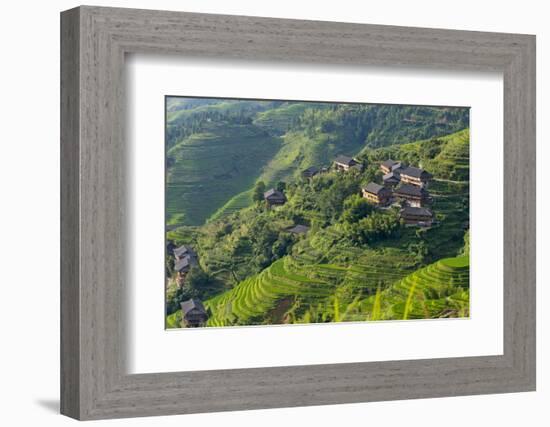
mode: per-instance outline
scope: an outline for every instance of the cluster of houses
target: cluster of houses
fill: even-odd
[[[380,168],[383,173],[383,186],[372,181],[362,188],[362,197],[372,204],[381,207],[387,207],[397,202],[401,205],[400,215],[406,225],[431,226],[434,219],[433,213],[426,205],[430,205],[432,200],[427,189],[432,175],[423,169],[406,165],[399,161],[388,159],[380,164]],[[198,265],[197,253],[188,245],[177,247],[170,243],[168,250],[172,251],[175,259],[174,269],[178,286],[183,286],[186,277],[192,266]],[[199,299],[193,298],[181,303],[183,327],[198,327],[205,326],[208,319],[207,310]],[[351,170],[362,172],[364,168],[362,163],[350,157],[341,155],[334,160],[334,170],[345,172]],[[269,207],[285,205],[287,199],[283,191],[272,188],[264,192],[264,199]],[[301,172],[304,178],[312,178],[316,175],[328,171],[327,167],[319,168],[313,166]],[[285,230],[295,234],[306,234],[309,229],[306,225],[297,224]]]
[[[195,251],[188,245],[184,245],[177,247],[172,242],[168,242],[167,249],[174,255],[174,270],[176,274],[176,281],[180,289],[185,282],[185,278],[193,266],[198,266],[198,257]],[[201,301],[195,297],[186,301],[181,302],[182,316],[182,327],[196,327],[205,326],[208,316],[207,312]]]
[[[371,182],[362,188],[362,196],[375,206],[386,207],[396,202],[400,203],[402,207],[400,214],[406,225],[431,226],[433,222],[433,213],[425,206],[431,204],[432,200],[427,189],[429,183],[432,178],[431,174],[420,168],[406,165],[399,161],[388,159],[380,164],[380,168],[383,174],[383,185]],[[365,169],[363,163],[349,156],[341,155],[334,159],[333,166],[335,170],[343,172],[354,170],[361,172]],[[263,194],[269,206],[286,203],[286,199],[282,193],[272,189]],[[302,177],[310,179],[320,173],[327,172],[327,168],[319,168],[312,166],[302,172]]]
[[[362,188],[362,193],[363,197],[376,206],[384,207],[396,202],[401,203],[402,208],[400,212],[400,216],[407,225],[431,226],[433,222],[433,212],[425,206],[431,204],[432,199],[427,189],[429,183],[432,177],[430,173],[420,168],[404,165],[402,162],[389,159],[380,164],[380,168],[383,173],[383,185],[372,182]]]
[[[169,251],[171,248],[174,256],[174,270],[176,273],[176,279],[178,286],[182,287],[188,273],[193,266],[198,266],[198,258],[196,252],[188,245],[183,245],[178,247],[173,248],[169,247]]]

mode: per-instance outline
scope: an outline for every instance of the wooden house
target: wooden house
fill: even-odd
[[[183,286],[186,277],[191,268],[198,265],[198,260],[196,252],[189,246],[184,245],[175,249],[174,252],[175,261],[174,266],[174,270],[176,273],[176,281],[179,287]]]
[[[295,225],[286,229],[289,232],[295,234],[305,234],[309,231],[309,227],[301,224],[296,224],[298,225]]]
[[[381,206],[386,206],[390,203],[392,194],[390,190],[384,186],[371,182],[366,186],[362,188],[362,194],[363,198],[367,199],[370,203]]]
[[[181,303],[182,315],[182,327],[200,327],[205,326],[208,319],[208,315],[206,310],[201,301],[195,298],[190,299]]]
[[[305,178],[311,179],[312,178],[320,172],[319,170],[320,169],[315,166],[312,166],[302,171],[302,176]]]
[[[405,168],[400,172],[401,182],[418,186],[422,187],[426,187],[429,181],[432,177],[432,175],[426,171],[422,169],[410,166]]]
[[[395,187],[396,186],[400,183],[400,176],[399,172],[395,171],[391,171],[383,176],[383,182],[386,187],[391,188]]]
[[[389,173],[393,171],[397,171],[398,172],[403,168],[403,164],[399,161],[397,160],[387,159],[389,160],[384,160],[380,165],[380,169],[384,175]]]
[[[272,188],[264,193],[264,198],[267,203],[269,207],[274,206],[280,205],[284,205],[287,201],[286,197],[283,192]]]
[[[183,245],[174,249],[173,248],[173,253],[176,260],[179,260],[184,258],[188,256],[197,258],[196,257],[196,253],[190,246],[186,245]]]
[[[400,216],[404,223],[408,225],[414,225],[428,227],[432,225],[433,221],[433,213],[429,209],[421,207],[417,207],[407,206],[400,211]]]
[[[409,184],[402,184],[394,190],[394,196],[399,200],[405,201],[409,206],[416,207],[421,207],[430,201],[429,194],[424,188],[415,185]]]
[[[362,171],[363,169],[363,165],[354,159],[350,157],[342,155],[337,157],[334,161],[334,165],[337,170],[342,171],[347,171],[351,169],[356,169],[354,170]]]

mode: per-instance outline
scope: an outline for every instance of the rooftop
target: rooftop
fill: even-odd
[[[176,261],[174,267],[175,271],[179,272],[183,270],[197,265],[197,261],[196,258],[188,255],[187,255],[182,258]]]
[[[297,234],[304,234],[308,232],[309,229],[310,228],[304,225],[298,224],[292,227],[288,228],[287,231]]]
[[[353,158],[343,155],[341,155],[337,157],[336,158],[334,161],[336,163],[344,164],[348,166],[352,166],[357,163]]]
[[[272,188],[264,192],[264,197],[265,199],[272,198],[278,198],[285,199],[285,197],[284,193],[276,189]]]
[[[196,256],[196,254],[192,248],[190,246],[186,245],[181,245],[183,246],[178,247],[173,251],[175,256],[178,257],[180,257],[186,254],[188,254],[192,256]]]
[[[414,216],[431,217],[433,216],[432,211],[426,208],[420,207],[411,207],[410,206],[403,208],[401,211],[401,215],[410,216]]]
[[[403,175],[410,176],[414,178],[420,178],[423,176],[431,176],[428,172],[422,169],[410,166],[401,171],[402,176]]]
[[[191,310],[196,309],[206,314],[206,311],[201,301],[195,298],[192,298],[192,299],[185,301],[180,304],[181,306],[183,316],[184,315],[190,312]]]
[[[311,166],[303,171],[302,174],[307,175],[314,175],[318,173],[320,169],[315,166]]]
[[[381,165],[387,167],[388,169],[392,169],[392,167],[398,163],[400,163],[391,159],[388,159],[381,163]]]
[[[369,182],[364,188],[363,186],[363,190],[370,193],[378,195],[382,192],[389,192],[389,190],[383,186],[373,182]]]
[[[383,175],[383,181],[392,181],[399,182],[400,180],[400,176],[398,172],[394,171],[393,171]]]
[[[410,184],[403,184],[397,188],[394,192],[396,193],[394,194],[400,194],[408,196],[422,197],[427,195],[427,191],[424,189],[420,187]]]

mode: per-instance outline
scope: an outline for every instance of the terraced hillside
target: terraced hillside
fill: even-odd
[[[233,197],[213,214],[209,217],[209,221],[215,221],[224,218],[245,208],[249,206],[253,203],[252,196],[252,190],[248,190],[240,193]]]
[[[469,257],[460,257],[443,259],[411,273],[382,289],[379,278],[387,279],[391,269],[386,265],[351,265],[347,267],[332,265],[300,265],[288,257],[274,263],[260,274],[246,279],[233,289],[206,301],[205,305],[211,313],[207,326],[218,326],[346,321],[423,319],[436,318],[465,317],[469,316]],[[176,312],[169,317],[168,323],[177,327],[182,312]],[[376,283],[374,291],[365,298],[363,292]],[[393,272],[393,278],[403,276],[404,270]]]
[[[438,261],[409,275],[381,293],[380,306],[380,319],[421,319],[459,317],[469,317],[469,257],[457,257],[455,258],[446,258]]]
[[[347,254],[359,260],[352,264],[323,264],[315,263],[321,256],[314,248],[302,246],[296,253],[277,261],[259,274],[245,280],[233,289],[206,302],[213,315],[209,322],[209,326],[220,326],[240,324],[262,324],[326,322],[352,320],[352,305],[358,296],[374,295],[379,287],[388,287],[411,271],[413,260],[409,259],[410,265],[406,265],[407,257],[401,257],[402,267],[391,263],[391,254],[382,255],[373,251],[366,251],[358,256],[358,254]],[[335,318],[335,304],[339,304],[341,313]],[[397,258],[401,255],[394,251],[393,257]]]
[[[256,116],[253,123],[258,126],[280,136],[286,133],[293,125],[301,114],[308,108],[326,108],[327,104],[307,103],[284,103],[274,108],[260,112]]]
[[[297,102],[190,99],[167,104],[167,247],[189,245],[197,252],[199,263],[188,271],[176,266],[175,256],[168,250],[166,262],[166,326],[172,328],[181,327],[181,302],[198,298],[207,308],[208,327],[226,326],[463,317],[469,316],[469,129],[449,134],[440,133],[458,128],[469,119],[467,109],[451,108],[301,103]],[[428,186],[429,197],[424,206],[433,212],[433,224],[412,224],[403,220],[403,200],[394,200],[390,206],[375,206],[363,197],[361,189],[370,182],[383,184],[379,163],[391,158],[428,171],[433,177]],[[307,167],[329,165],[337,154],[355,155],[365,170],[339,171],[334,167],[305,180],[300,172]],[[267,188],[278,186],[285,195],[286,203],[272,207],[262,199],[263,185]]]
[[[166,189],[166,215],[168,224],[200,225],[218,209],[243,190],[252,187],[263,166],[267,164],[280,147],[280,139],[268,135],[262,130],[250,124],[235,125],[225,124],[209,124],[203,132],[194,134],[186,138],[167,151],[168,169]]]
[[[166,216],[168,225],[200,225],[213,215],[213,221],[250,205],[250,191],[256,181],[261,180],[269,186],[296,178],[302,170],[313,165],[330,165],[335,156],[342,154],[355,155],[365,147],[404,143],[419,136],[425,137],[440,136],[454,129],[462,128],[467,121],[467,109],[438,109],[430,107],[421,107],[338,104],[302,102],[268,101],[167,97],[167,124],[166,133],[167,163]],[[426,124],[431,121],[437,124],[431,127]]]

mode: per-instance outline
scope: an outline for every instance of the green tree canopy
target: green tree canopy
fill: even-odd
[[[262,181],[258,181],[255,185],[253,189],[253,195],[252,197],[254,202],[260,202],[263,200],[264,196],[264,192],[266,191],[266,187],[264,182]]]

